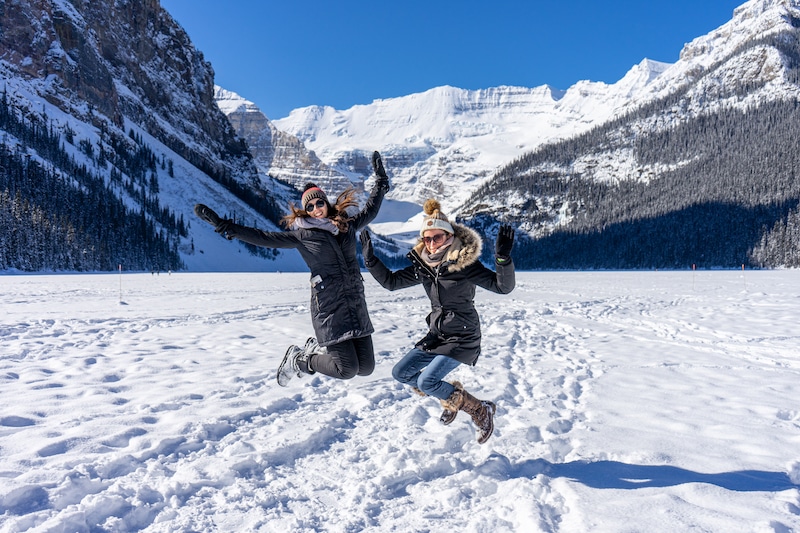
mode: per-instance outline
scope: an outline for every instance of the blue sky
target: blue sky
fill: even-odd
[[[399,97],[445,85],[468,89],[482,89],[504,85],[532,87],[548,84],[563,90],[581,80],[614,83],[644,58],[671,63],[677,61],[683,45],[729,21],[742,0],[573,0],[569,1],[439,0],[368,1],[364,0],[160,0],[163,7],[184,27],[195,45],[214,66],[216,83],[256,103],[271,120],[286,117],[292,109],[313,105],[328,105],[341,110],[377,99]]]

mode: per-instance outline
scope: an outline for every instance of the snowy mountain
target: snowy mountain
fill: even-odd
[[[475,196],[504,166],[544,145],[571,138],[613,121],[618,121],[647,106],[666,107],[650,113],[650,119],[629,126],[638,132],[658,131],[694,116],[719,109],[746,108],[759,102],[790,98],[797,90],[791,82],[781,83],[792,59],[763,41],[793,27],[795,0],[759,0],[747,2],[735,10],[732,21],[686,45],[677,64],[670,65],[645,59],[614,84],[581,81],[563,92],[546,85],[537,88],[501,87],[472,91],[443,86],[418,94],[382,100],[344,110],[315,106],[295,110],[287,117],[268,123],[270,128],[290,134],[327,165],[355,182],[369,174],[364,168],[364,154],[379,148],[392,172],[393,189],[388,198],[419,204],[432,195],[441,199],[446,211],[468,215],[480,204],[486,214],[505,207],[501,201]],[[572,164],[573,171],[585,174],[591,168],[596,179],[606,182],[631,175],[657,176],[665,167],[655,166],[643,168],[622,151],[604,155],[589,151]],[[394,219],[392,226],[379,226],[379,231],[398,237],[416,224],[415,218],[408,225]],[[419,212],[413,207],[399,211],[403,216]],[[673,107],[670,100],[683,98],[683,106]],[[560,225],[574,215],[558,218]],[[552,216],[545,227],[553,228]],[[525,205],[526,196],[516,203]]]
[[[648,94],[643,95],[642,101],[652,101],[683,90],[692,93],[692,111],[696,113],[716,106],[749,104],[753,99],[731,99],[727,92],[733,87],[740,87],[754,83],[770,83],[757,97],[764,99],[795,98],[797,94],[796,86],[785,83],[784,75],[787,69],[794,68],[794,58],[788,57],[770,44],[769,37],[776,37],[787,45],[796,38],[795,32],[800,22],[800,3],[796,0],[749,0],[733,11],[733,19],[706,35],[698,37],[684,46],[678,62],[670,67],[649,86]]]
[[[571,139],[551,142],[504,166],[461,207],[460,214],[490,234],[498,219],[514,222],[530,239],[517,249],[527,268],[687,268],[694,264],[710,267],[767,266],[800,266],[799,224],[800,184],[798,176],[800,144],[800,3],[796,0],[751,0],[736,10],[733,19],[718,29],[687,44],[678,62],[665,70],[607,122]]]
[[[255,255],[218,237],[194,217],[192,207],[198,201],[216,205],[224,212],[266,228],[281,216],[246,147],[214,101],[213,68],[194,47],[185,32],[155,0],[139,2],[83,2],[22,0],[3,3],[0,12],[0,75],[2,82],[0,157],[4,171],[0,176],[0,270],[107,270],[194,269],[213,270],[269,268],[274,254]]]
[[[343,111],[315,106],[294,110],[289,117],[274,121],[273,126],[301,140],[324,163],[351,177],[361,171],[351,164],[374,148],[382,151],[393,180],[394,213],[372,226],[377,232],[401,241],[413,240],[419,217],[419,204],[430,195],[441,199],[446,211],[459,216],[491,238],[499,219],[514,223],[529,243],[519,248],[525,267],[616,268],[686,267],[698,263],[708,266],[772,266],[800,264],[800,252],[791,244],[800,193],[794,179],[795,115],[784,107],[798,101],[798,0],[750,0],[735,10],[731,21],[686,45],[675,65],[644,60],[613,85],[583,81],[563,92],[546,86],[536,88],[500,87],[476,91],[441,86],[419,94],[377,101]],[[571,238],[562,243],[559,234],[594,233],[591,246]],[[607,240],[641,244],[611,246]],[[790,156],[771,162],[776,152]],[[650,231],[663,238],[649,239]]]
[[[660,235],[678,235],[686,225],[704,228],[691,239],[735,243],[713,253],[719,265],[740,261],[763,266],[800,263],[800,254],[787,247],[795,231],[800,195],[795,189],[796,118],[792,106],[798,101],[800,0],[751,0],[735,10],[732,21],[686,45],[678,62],[672,65],[643,60],[615,84],[582,81],[562,92],[551,87],[498,87],[475,91],[444,87],[343,110],[315,106],[294,110],[289,117],[271,122],[254,103],[214,85],[213,70],[180,27],[156,2],[82,2],[19,0],[0,9],[0,72],[3,82],[0,110],[0,163],[7,169],[0,184],[0,231],[9,237],[0,242],[0,270],[113,270],[120,264],[129,269],[252,270],[289,270],[303,267],[296,254],[254,249],[222,239],[193,216],[192,206],[199,201],[245,223],[272,230],[304,181],[315,181],[335,193],[350,185],[367,189],[370,177],[369,154],[381,150],[394,185],[373,230],[401,241],[412,239],[418,225],[419,204],[430,195],[440,198],[446,211],[483,231],[490,238],[498,220],[512,221],[520,228],[520,252],[533,257],[542,245],[558,252],[548,267],[593,265],[571,247],[549,240],[560,231],[603,233],[647,218]],[[699,224],[691,210],[715,202],[711,219],[738,216],[748,225],[737,234]],[[677,251],[674,257],[644,263],[619,259],[605,266],[684,265],[697,249]]]
[[[254,103],[221,88],[217,92],[218,104],[231,121],[238,134],[247,140],[262,175],[279,177],[297,186],[307,178],[327,184],[337,193],[349,184],[360,186],[371,176],[369,157],[373,150],[381,151],[392,178],[393,187],[387,205],[392,214],[385,214],[372,226],[380,233],[401,241],[414,241],[421,205],[430,196],[440,198],[446,212],[453,212],[503,164],[546,142],[571,136],[607,120],[643,92],[669,65],[644,59],[615,84],[583,81],[563,92],[546,85],[537,88],[501,87],[473,91],[449,87],[438,87],[422,93],[382,100],[341,111],[328,107],[313,106],[294,110],[288,118],[269,121]]]
[[[429,196],[439,197],[446,211],[458,206],[501,165],[547,141],[569,137],[605,120],[639,94],[666,68],[665,64],[644,60],[617,83],[580,82],[563,92],[548,86],[529,88],[507,86],[475,91],[446,86],[398,98],[386,99],[340,111],[327,107],[313,106],[295,110],[288,117],[273,122],[277,128],[297,137],[325,163],[344,172],[353,172],[352,161],[359,161],[358,155],[379,148],[391,170],[394,183],[390,198],[422,204]]]
[[[340,191],[354,184],[348,177],[325,164],[296,137],[281,131],[267,118],[255,104],[230,91],[216,86],[215,98],[219,107],[228,118],[238,135],[245,140],[263,179],[275,178],[288,182],[299,190],[306,181],[313,181],[327,191]],[[361,187],[363,180],[363,175],[360,180],[355,180]]]

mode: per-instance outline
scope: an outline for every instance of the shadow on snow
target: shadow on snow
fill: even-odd
[[[575,461],[567,463],[552,463],[543,459],[528,460],[513,465],[505,456],[494,454],[484,463],[477,468],[480,473],[494,477],[507,478],[531,478],[541,474],[551,478],[564,478],[581,483],[589,487],[601,489],[631,489],[674,486],[691,483],[704,483],[718,486],[728,490],[742,492],[776,492],[792,489],[799,489],[800,485],[794,484],[787,473],[749,470],[708,474],[666,465],[634,465],[613,461]]]

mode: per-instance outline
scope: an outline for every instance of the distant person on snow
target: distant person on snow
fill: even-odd
[[[496,407],[492,401],[480,401],[465,390],[459,381],[447,382],[443,378],[461,364],[475,365],[480,354],[481,335],[479,317],[473,302],[477,286],[499,294],[511,293],[515,285],[515,270],[511,255],[515,231],[509,226],[501,226],[495,246],[495,272],[478,262],[482,249],[482,240],[476,232],[468,227],[450,222],[442,212],[439,201],[431,199],[424,203],[425,217],[421,228],[419,241],[407,256],[412,264],[403,269],[392,272],[375,256],[370,236],[366,229],[361,232],[362,253],[369,272],[383,287],[392,291],[421,284],[430,299],[431,310],[426,319],[430,331],[393,367],[393,376],[397,381],[411,386],[421,395],[429,395],[439,399],[444,409],[440,419],[445,426],[452,423],[460,410],[470,415],[478,429],[478,443],[485,443],[493,432]]]
[[[235,238],[253,245],[270,248],[297,249],[310,270],[311,294],[310,310],[316,339],[310,338],[303,349],[290,345],[278,370],[278,384],[286,386],[294,373],[298,377],[316,372],[339,379],[370,375],[375,367],[374,351],[371,335],[374,330],[369,317],[361,272],[356,256],[356,233],[376,217],[385,195],[391,186],[378,151],[373,153],[372,162],[377,179],[364,208],[353,216],[348,215],[347,209],[357,205],[354,190],[350,187],[338,196],[335,204],[331,204],[324,191],[311,182],[306,185],[301,197],[301,208],[290,205],[291,212],[281,221],[290,231],[267,232],[237,224],[221,217],[204,204],[197,204],[194,209],[199,217],[215,226],[215,231],[230,239]]]

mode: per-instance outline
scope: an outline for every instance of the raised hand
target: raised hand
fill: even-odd
[[[372,161],[373,169],[377,177],[376,184],[384,190],[384,192],[388,192],[390,188],[389,178],[384,168],[381,157],[379,152],[375,151],[372,157]]]
[[[384,178],[389,179],[384,168],[380,154],[378,151],[374,151],[372,158],[373,169],[376,175],[380,178]]]
[[[501,225],[498,234],[495,246],[495,254],[497,258],[507,259],[510,257],[513,246],[515,233],[514,229],[509,225]]]
[[[231,220],[220,218],[214,210],[203,204],[196,204],[194,207],[194,211],[197,216],[206,222],[214,226],[216,232],[230,240],[234,239],[235,233],[233,229],[234,224]]]
[[[214,210],[203,204],[196,204],[194,207],[194,211],[197,216],[206,222],[216,227],[220,223],[221,219]]]
[[[370,234],[368,230],[365,228],[360,231],[360,240],[362,247],[362,255],[364,259],[365,266],[369,266],[374,263],[375,260],[374,251]]]

